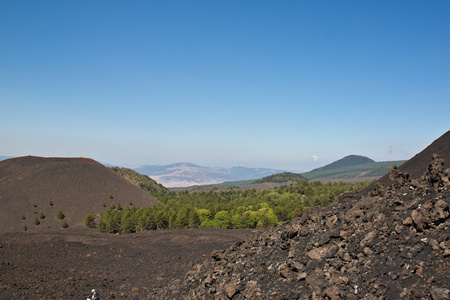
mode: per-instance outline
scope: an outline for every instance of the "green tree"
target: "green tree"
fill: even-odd
[[[229,212],[227,211],[220,211],[216,213],[214,220],[214,227],[218,228],[227,229],[231,228],[231,216]]]
[[[137,222],[136,216],[137,217],[136,209],[128,208],[123,212],[120,227],[120,233],[122,234],[126,234],[136,232]]]
[[[211,221],[211,214],[210,210],[206,209],[197,209],[196,212],[200,220],[200,224],[206,221]]]
[[[34,224],[37,226],[40,224],[39,219],[36,217],[34,221]]]
[[[50,207],[53,206],[53,203],[50,199],[49,204]]]
[[[189,218],[189,227],[194,228],[198,228],[200,225],[201,224],[199,216],[196,210],[191,210]]]
[[[23,231],[26,232],[27,230],[27,226],[25,225],[23,225]]]
[[[41,210],[39,218],[41,219],[45,219],[45,216],[43,212]]]
[[[21,215],[21,220],[25,220],[26,218],[24,214]]]
[[[94,228],[95,226],[95,216],[92,214],[87,214],[84,219],[84,227],[87,228]]]
[[[61,223],[61,227],[64,228],[68,228],[68,224],[67,224],[66,220],[63,220]]]
[[[63,220],[65,217],[65,215],[64,215],[62,210],[60,208],[57,212],[56,216],[58,220]]]
[[[190,211],[189,207],[183,207],[181,210],[180,208],[176,214],[176,217],[173,226],[173,228],[187,228],[189,225],[189,221]]]

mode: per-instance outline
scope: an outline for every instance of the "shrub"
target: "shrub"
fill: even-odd
[[[33,204],[33,207],[36,208],[37,206],[37,204]]]
[[[57,215],[56,216],[58,220],[62,220],[66,217],[65,216],[60,208],[57,212]]]
[[[34,223],[36,226],[40,224],[39,220],[36,216]]]
[[[46,218],[45,217],[44,213],[41,211],[40,214],[39,218],[42,219]]]
[[[106,207],[106,203],[104,201],[102,205],[104,206],[102,207]]]
[[[132,201],[129,201],[129,205],[132,206],[133,205]]]
[[[25,220],[26,218],[24,214],[21,215],[21,220]]]
[[[117,210],[122,210],[122,208],[119,202],[116,207]]]
[[[112,199],[113,199],[113,197],[112,193],[109,193],[109,198]]]
[[[95,216],[91,214],[89,214],[85,216],[84,221],[84,227],[87,228],[95,228]]]
[[[67,228],[68,226],[67,222],[65,221],[67,220],[63,220],[61,223],[61,227],[63,228]]]
[[[53,203],[50,199],[49,204],[49,206],[53,206]]]
[[[27,231],[27,226],[25,225],[23,225],[23,231],[27,232],[25,231]]]

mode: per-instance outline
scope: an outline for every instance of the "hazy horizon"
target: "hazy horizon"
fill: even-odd
[[[376,161],[408,160],[450,129],[450,17],[450,1],[282,1],[170,1],[75,1],[3,1],[0,8],[0,156],[89,157],[102,162],[121,165],[162,165],[183,162],[212,167],[229,167],[238,166],[292,170],[304,172],[320,167],[352,154],[367,156]]]

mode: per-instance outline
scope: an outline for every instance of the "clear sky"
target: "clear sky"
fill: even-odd
[[[188,1],[24,1],[0,1],[0,155],[11,156],[29,155],[90,157],[102,162],[133,165],[166,164],[185,161],[205,166],[232,166],[263,167],[308,171],[352,154],[365,155],[377,161],[409,159],[450,129],[450,1],[299,1],[232,0]]]

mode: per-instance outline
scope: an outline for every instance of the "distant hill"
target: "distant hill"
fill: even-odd
[[[270,175],[260,179],[253,182],[254,184],[263,183],[268,183],[270,182],[275,183],[279,183],[296,182],[307,181],[307,179],[303,176],[299,174],[295,173],[287,172],[282,172],[284,173],[279,173],[272,175]]]
[[[296,173],[287,172],[283,172],[267,176],[263,178],[259,179],[255,179],[235,181],[229,181],[218,184],[210,185],[201,185],[183,188],[176,188],[173,190],[184,191],[201,192],[205,192],[213,190],[246,190],[253,189],[258,190],[267,189],[271,189],[285,185],[295,184],[295,183],[303,181],[307,181],[307,179],[300,174]]]
[[[394,165],[398,166],[404,163],[404,161],[399,161],[377,162],[367,157],[356,155],[350,155],[323,167],[315,169],[309,172],[298,174],[299,173],[282,172],[274,173],[259,179],[235,180],[226,181],[221,183],[213,184],[198,184],[189,189],[184,188],[179,190],[204,191],[215,190],[238,189],[242,190],[249,189],[260,189],[273,188],[291,182],[296,182],[304,180],[331,181],[368,181],[378,179],[387,174],[389,169]]]
[[[345,157],[327,165],[326,166],[315,169],[315,170],[319,171],[320,170],[324,171],[326,170],[341,169],[365,164],[374,163],[375,161],[367,157],[358,155],[350,155]]]
[[[230,168],[213,168],[200,166],[185,162],[168,165],[148,165],[136,168],[133,169],[139,173],[147,175],[163,185],[170,188],[177,187],[186,187],[200,185],[208,185],[222,183],[228,181],[237,181],[261,178],[270,175],[284,172],[284,170],[261,168],[234,167]]]
[[[0,161],[0,232],[13,232],[22,231],[22,226],[26,225],[29,231],[62,230],[60,224],[56,217],[57,211],[61,209],[69,226],[74,228],[82,227],[85,215],[89,213],[94,214],[100,213],[112,204],[121,203],[123,209],[131,204],[142,207],[154,205],[161,202],[143,191],[121,176],[110,169],[91,159],[85,158],[47,158],[28,156]],[[34,223],[35,217],[41,222],[37,227]],[[44,217],[40,219],[41,211]]]
[[[377,179],[386,174],[393,165],[399,166],[405,162],[403,161],[376,162],[368,157],[356,155],[350,155],[323,167],[315,169],[309,172],[303,173],[301,174],[310,180],[337,180],[339,179],[344,180],[353,179],[368,180]]]

